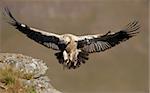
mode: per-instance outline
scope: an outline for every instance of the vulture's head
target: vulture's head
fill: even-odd
[[[71,37],[70,36],[66,34],[66,35],[63,36],[64,42],[67,44],[71,42]]]

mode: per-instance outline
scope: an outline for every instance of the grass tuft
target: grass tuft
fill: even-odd
[[[34,87],[32,86],[24,87],[22,83],[20,82],[20,78],[22,75],[22,73],[18,71],[17,71],[10,66],[11,65],[6,64],[5,67],[1,68],[0,69],[0,87],[6,91],[3,93],[36,93],[36,91]]]

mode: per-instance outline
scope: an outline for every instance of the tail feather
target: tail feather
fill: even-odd
[[[62,64],[64,63],[63,52],[59,52],[55,53],[55,55],[61,65]]]
[[[87,59],[88,61],[88,56],[89,54],[85,52],[81,51],[81,53],[80,51],[77,57],[79,58],[77,58],[77,62],[72,62],[74,61],[69,60],[69,62],[66,62],[63,57],[63,52],[59,52],[55,53],[55,55],[58,60],[60,64],[63,64],[63,66],[69,69],[73,69],[71,68],[75,69],[79,67],[80,67],[81,64],[85,64],[86,62]]]

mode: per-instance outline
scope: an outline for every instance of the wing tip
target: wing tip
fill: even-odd
[[[138,20],[135,20],[131,22],[126,26],[126,29],[130,31],[137,30],[140,28],[140,24]]]
[[[10,10],[8,7],[4,7],[3,10],[4,17],[5,16],[7,16],[11,19],[7,22],[10,24],[14,26],[15,26],[20,23],[15,19]]]
[[[140,32],[139,30],[141,27],[141,26],[138,20],[135,20],[126,25],[124,30],[128,33],[128,35],[132,37],[133,36],[134,36]]]

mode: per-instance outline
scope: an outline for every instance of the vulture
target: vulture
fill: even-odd
[[[29,38],[42,45],[48,48],[50,48],[57,51],[55,54],[56,58],[57,58],[59,63],[63,65],[65,68],[72,69],[78,68],[80,65],[85,63],[89,58],[88,59],[89,54],[98,52],[102,52],[115,46],[119,44],[124,41],[125,41],[139,33],[138,29],[139,31],[140,26],[138,21],[133,21],[128,24],[118,31],[113,33],[114,32],[109,31],[105,34],[99,34],[91,35],[79,36],[71,34],[63,34],[61,35],[44,31],[34,28],[30,27],[27,25],[16,20],[8,8],[5,8],[5,15],[7,15],[10,19],[10,21],[8,23],[15,27],[18,31],[22,33]]]

